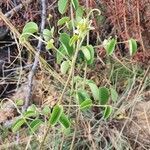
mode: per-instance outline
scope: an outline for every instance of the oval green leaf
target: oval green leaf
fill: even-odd
[[[111,99],[115,102],[116,102],[118,98],[118,94],[116,90],[115,89],[111,87],[110,90],[111,95]]]
[[[83,53],[86,60],[89,61],[91,58],[91,54],[89,50],[86,46],[82,46],[81,49]]]
[[[42,113],[45,115],[50,115],[51,111],[52,110],[48,107],[50,106],[44,106],[43,110],[42,108]]]
[[[68,55],[71,56],[73,53],[73,47],[69,45],[70,40],[70,36],[66,33],[62,33],[60,36],[60,39],[59,39],[63,47]]]
[[[80,104],[80,108],[81,110],[85,110],[89,109],[92,105],[92,100],[91,99],[87,99]]]
[[[74,43],[75,45],[75,43],[79,38],[79,36],[77,35],[73,35],[69,42],[69,44],[71,47]]]
[[[23,116],[26,118],[34,117],[38,114],[37,113],[36,111],[27,111],[23,113]]]
[[[90,97],[86,91],[82,89],[77,91],[77,96],[76,94],[79,104],[80,104],[87,99],[90,99]]]
[[[104,119],[108,119],[109,118],[111,114],[113,109],[112,108],[111,106],[106,106],[104,112],[103,113],[103,117]]]
[[[73,6],[76,11],[79,6],[79,4],[78,0],[71,0]]]
[[[43,123],[42,120],[38,119],[33,120],[30,124],[30,127],[32,131],[30,132],[34,132],[39,129],[40,125]]]
[[[104,47],[105,49],[107,54],[110,55],[114,52],[117,41],[115,38],[111,38],[113,39],[105,40],[104,43]]]
[[[57,23],[58,26],[61,26],[69,22],[70,18],[68,17],[64,17],[60,19],[59,19]]]
[[[61,65],[61,68],[60,69],[62,74],[66,74],[68,71],[70,67],[70,65],[68,61],[63,61]]]
[[[127,42],[129,42],[129,51],[131,56],[135,54],[137,51],[137,44],[136,40],[132,39],[131,39]]]
[[[89,49],[91,57],[89,61],[86,63],[91,64],[94,62],[94,49],[92,45],[87,45],[86,47]]]
[[[83,17],[84,11],[83,7],[79,6],[76,11],[76,20],[77,22],[81,21],[81,20]]]
[[[109,91],[106,87],[103,87],[99,88],[99,96],[100,104],[103,105],[107,104],[107,103],[109,99]]]
[[[38,32],[38,25],[34,22],[29,22],[24,26],[22,34],[22,38],[25,38],[26,40],[30,37],[28,36],[32,36],[29,34],[33,34],[37,32]]]
[[[70,127],[70,122],[67,116],[63,113],[62,114],[59,119],[59,122],[62,124],[60,125],[64,125],[62,126],[66,128],[66,129]]]
[[[66,12],[68,3],[68,0],[58,0],[58,11],[62,14],[64,14]]]
[[[88,84],[92,93],[93,96],[95,100],[99,100],[99,89],[95,83],[89,82],[88,83]]]
[[[43,37],[45,41],[49,41],[52,37],[52,34],[50,30],[48,29],[44,29],[43,32]]]
[[[59,119],[63,112],[63,107],[59,105],[55,105],[53,109],[52,113],[49,120],[50,125],[55,125],[59,120]]]
[[[12,130],[13,132],[17,132],[25,122],[23,118],[18,119],[14,124],[13,123]]]

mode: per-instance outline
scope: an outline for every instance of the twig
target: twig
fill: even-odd
[[[28,90],[25,102],[25,105],[23,107],[23,111],[27,109],[27,107],[28,107],[32,92],[32,84],[33,78],[34,76],[38,65],[40,52],[41,52],[42,45],[42,41],[40,40],[39,40],[37,48],[37,51],[33,65],[28,77]],[[42,34],[42,30],[43,31],[45,27],[46,15],[46,0],[41,0],[42,9],[41,20],[41,32]],[[41,38],[43,38],[41,34],[40,39]]]
[[[6,17],[8,17],[12,16],[15,12],[20,10],[23,6],[29,4],[31,1],[32,3],[32,0],[28,0],[23,3],[25,4],[20,4],[15,7],[5,14]]]
[[[41,62],[43,66],[48,72],[49,73],[55,78],[62,84],[64,85],[65,83],[64,79],[62,79],[60,75],[49,65],[45,59],[40,56],[39,55],[40,62]],[[9,20],[0,10],[0,20],[2,19],[10,29],[13,34],[15,34],[18,39],[19,39],[21,35],[18,31]],[[33,54],[34,54],[38,53],[36,51],[31,44],[27,41],[26,41],[22,43],[19,43],[27,49],[27,50]]]

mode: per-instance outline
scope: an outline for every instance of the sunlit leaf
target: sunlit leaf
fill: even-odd
[[[86,91],[84,90],[78,90],[77,95],[76,95],[79,102],[79,104],[80,104],[87,99],[90,99],[90,97]]]
[[[80,108],[81,110],[85,110],[89,109],[92,105],[92,100],[91,99],[87,99],[80,104]]]
[[[135,54],[137,51],[137,44],[136,40],[132,39],[131,39],[127,42],[129,42],[129,51],[131,56]]]
[[[113,88],[112,87],[110,88],[111,98],[114,102],[117,101],[118,97],[118,95],[117,91]]]
[[[79,4],[78,0],[71,0],[73,6],[75,10],[79,7]]]
[[[48,107],[50,106],[44,106],[43,110],[42,108],[42,113],[45,115],[50,115],[51,111],[52,110]]]
[[[13,123],[12,130],[13,132],[17,132],[25,122],[23,118],[18,119],[14,124]]]
[[[27,109],[27,111],[36,111],[37,109],[36,105],[34,104],[30,105]]]
[[[37,113],[36,111],[25,111],[27,112],[23,113],[24,117],[28,118],[33,117],[34,117],[38,114]]]
[[[110,55],[114,52],[117,41],[115,38],[110,39],[106,40],[105,40],[103,44],[105,49],[106,49],[107,54]]]
[[[95,100],[99,100],[99,89],[95,83],[93,82],[87,82],[87,83],[89,86],[93,96]]]
[[[48,50],[54,48],[54,43],[53,45],[54,41],[55,40],[51,39],[47,42],[46,49]]]
[[[27,40],[30,35],[31,37],[31,34],[33,34],[37,32],[38,32],[38,25],[34,22],[29,22],[24,26],[22,34],[22,38],[25,38]]]
[[[40,125],[43,123],[42,120],[38,119],[33,120],[30,124],[30,128],[32,129],[32,132],[34,132],[39,129]]]
[[[66,33],[62,33],[60,36],[60,39],[59,39],[63,47],[68,55],[71,56],[73,53],[73,47],[69,45],[70,40],[70,36]]]
[[[84,12],[83,7],[79,6],[76,11],[76,21],[79,22],[83,17]]]
[[[50,125],[55,125],[59,120],[59,119],[63,112],[63,107],[59,105],[55,105],[53,109],[52,113],[49,120]]]
[[[82,45],[81,50],[88,65],[92,64],[94,61],[94,49],[92,45],[86,45],[88,46],[83,46]]]
[[[59,121],[61,124],[62,125],[64,126],[62,127],[69,128],[70,126],[70,122],[67,116],[63,113],[62,114],[59,119]]]
[[[71,47],[74,43],[75,45],[75,43],[79,38],[79,36],[77,35],[73,35],[69,42],[69,44]]]
[[[86,63],[91,64],[94,62],[94,49],[92,45],[88,45],[85,47],[87,47],[90,53],[91,57],[89,61]]]
[[[86,46],[82,46],[81,49],[84,55],[84,56],[88,62],[91,58],[91,54],[89,50]]]
[[[58,0],[58,9],[61,14],[64,14],[66,12],[68,3],[68,0]]]
[[[45,41],[49,41],[52,37],[52,34],[50,30],[48,29],[44,29],[43,32],[43,37]]]
[[[59,19],[57,23],[58,26],[61,26],[67,23],[68,21],[69,23],[70,18],[68,17],[64,17],[60,19]]]
[[[60,69],[62,74],[66,74],[68,71],[70,67],[70,65],[68,61],[63,61],[61,65],[61,68]]]
[[[110,116],[112,112],[112,107],[110,106],[106,106],[104,111],[103,116],[104,119],[108,119]]]

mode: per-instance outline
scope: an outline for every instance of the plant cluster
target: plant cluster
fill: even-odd
[[[66,91],[69,86],[70,92],[74,98],[74,102],[77,107],[76,108],[81,110],[81,113],[87,111],[92,111],[92,106],[98,106],[102,109],[103,119],[106,120],[110,117],[114,110],[113,105],[118,99],[118,94],[114,87],[110,86],[109,87],[101,86],[103,87],[98,87],[95,82],[86,78],[86,75],[83,77],[74,75],[75,70],[77,64],[84,64],[85,68],[92,66],[94,64],[95,56],[94,46],[89,44],[89,31],[93,30],[91,15],[95,10],[100,16],[100,10],[94,9],[90,10],[88,15],[84,7],[80,6],[78,0],[71,0],[71,2],[64,0],[58,0],[58,10],[63,16],[67,10],[68,5],[72,5],[74,12],[75,16],[64,16],[58,20],[57,26],[59,27],[59,47],[56,49],[54,37],[55,27],[49,27],[43,30],[42,36],[39,36],[38,31],[38,25],[34,22],[29,22],[24,26],[23,31],[20,38],[20,43],[30,39],[30,36],[42,41],[45,45],[45,49],[48,51],[53,51],[56,59],[56,63],[60,66],[60,71],[62,75],[69,75],[61,95],[58,99],[56,105],[52,109],[46,106],[40,111],[35,105],[31,105],[21,116],[14,124],[12,128],[14,132],[18,131],[23,124],[27,125],[29,129],[31,134],[34,134],[41,124],[45,123],[42,118],[46,118],[46,122],[47,126],[52,127],[59,123],[63,126],[62,127],[67,129],[71,127],[72,122],[72,118],[66,113],[63,107],[63,98]],[[110,38],[105,40],[102,44],[105,49],[108,56],[113,55],[117,44],[117,38]],[[135,54],[137,50],[137,45],[136,40],[131,38],[127,41],[129,45],[129,51],[131,56]],[[86,68],[84,73],[86,74]],[[73,91],[71,90],[73,86]]]

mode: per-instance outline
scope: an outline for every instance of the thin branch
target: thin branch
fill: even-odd
[[[23,111],[26,110],[29,105],[30,99],[31,99],[32,91],[32,86],[33,78],[35,74],[39,61],[39,57],[41,50],[42,46],[42,42],[43,41],[39,40],[37,48],[37,53],[36,53],[34,62],[31,70],[28,77],[28,90],[25,102],[25,105],[23,107]],[[41,32],[42,34],[42,30],[43,31],[45,27],[46,15],[46,0],[41,0],[42,9],[41,20]],[[43,38],[41,34],[40,39],[41,38]]]
[[[15,7],[5,14],[6,17],[10,17],[11,16],[16,12],[20,10],[23,6],[28,4],[32,2],[32,0],[28,0],[23,3],[25,4],[20,4]]]

